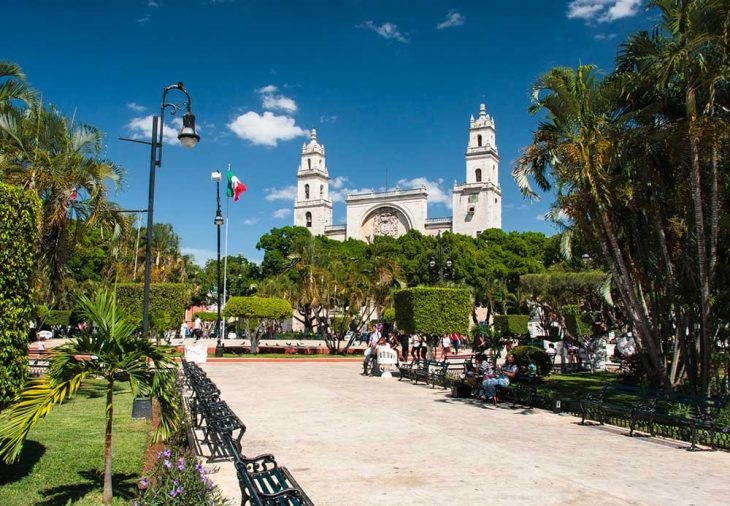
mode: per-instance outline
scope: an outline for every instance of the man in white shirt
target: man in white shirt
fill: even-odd
[[[193,333],[195,337],[196,343],[202,336],[202,323],[201,319],[198,315],[194,321],[194,328]]]

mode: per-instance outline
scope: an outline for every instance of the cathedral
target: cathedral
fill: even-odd
[[[452,191],[452,217],[427,218],[428,193],[425,188],[395,189],[379,192],[351,193],[346,197],[346,224],[332,224],[332,202],[329,198],[329,184],[330,178],[326,165],[325,147],[318,142],[316,130],[311,131],[310,141],[303,145],[297,176],[297,194],[294,206],[294,225],[308,228],[313,235],[322,235],[337,240],[355,239],[369,241],[376,235],[400,236],[411,230],[417,230],[426,235],[435,235],[447,231],[475,237],[485,229],[501,227],[501,190],[498,180],[498,166],[499,158],[495,140],[495,121],[487,114],[485,105],[481,104],[478,117],[471,116],[465,158],[466,180],[462,183],[455,182]]]

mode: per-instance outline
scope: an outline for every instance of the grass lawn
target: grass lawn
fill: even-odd
[[[54,505],[101,505],[103,486],[105,411],[105,383],[94,381],[82,387],[77,396],[60,406],[55,407],[29,434],[20,461],[10,467],[0,461],[0,506]],[[149,427],[147,420],[131,420],[133,398],[127,384],[121,386],[115,391],[112,454],[114,504],[128,505],[135,494],[143,465]]]

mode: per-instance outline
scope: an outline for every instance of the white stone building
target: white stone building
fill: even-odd
[[[471,117],[466,155],[466,178],[464,183],[455,183],[452,190],[452,217],[429,219],[427,215],[428,194],[425,188],[397,189],[381,192],[353,193],[346,197],[346,223],[337,225],[332,224],[332,202],[329,198],[329,179],[324,146],[318,142],[316,130],[312,130],[310,141],[303,145],[300,164],[297,174],[297,195],[294,207],[294,225],[308,227],[313,235],[324,235],[336,240],[357,239],[367,241],[376,235],[400,236],[413,229],[417,230],[426,235],[436,235],[443,230],[475,237],[485,229],[501,227],[502,205],[498,173],[499,156],[496,145],[494,120],[486,113],[485,105],[481,104],[478,118]]]

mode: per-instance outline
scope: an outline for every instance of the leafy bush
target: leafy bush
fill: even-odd
[[[494,328],[498,335],[502,336],[507,335],[521,335],[528,334],[528,327],[529,315],[495,315],[493,320],[494,324]]]
[[[65,310],[50,310],[47,317],[44,322],[45,324],[50,325],[55,325],[66,326],[70,324],[71,311]]]
[[[188,285],[176,283],[152,283],[150,287],[150,306],[149,311],[151,328],[159,330],[177,328],[184,317],[185,310],[191,298],[191,289]],[[124,283],[116,285],[117,304],[126,312],[130,321],[141,326],[143,315],[143,297],[144,285],[139,283]]]
[[[455,288],[416,287],[397,291],[394,296],[395,308],[395,318],[401,330],[410,333],[420,333],[434,335],[444,335],[456,332],[464,335],[468,334],[470,313],[472,305],[470,292],[466,289]]]
[[[0,365],[0,409],[15,396],[25,381],[28,370],[27,350],[29,322],[33,314],[32,292],[37,257],[35,250],[37,244],[41,211],[40,202],[32,193],[0,182],[0,264],[3,270],[0,282]]]
[[[569,333],[574,336],[585,336],[591,334],[593,324],[601,318],[600,312],[581,311],[579,306],[575,305],[563,305],[561,310],[565,318],[566,327]]]
[[[257,318],[278,320],[292,316],[292,308],[290,303],[283,299],[275,297],[231,297],[228,301],[224,309],[223,314],[228,317]]]
[[[539,376],[545,376],[549,375],[552,369],[552,362],[548,354],[543,349],[532,346],[517,346],[510,351],[515,357],[516,362],[520,367],[522,369],[526,369],[530,362],[532,362],[536,365]]]
[[[213,322],[217,321],[218,316],[217,312],[202,311],[200,312],[196,312],[193,314],[193,318],[197,318],[199,317],[202,321],[209,322]]]
[[[140,491],[138,497],[133,504],[140,506],[177,505],[185,506],[192,505],[224,505],[228,503],[218,488],[208,476],[199,460],[189,451],[167,449],[158,453],[156,461],[151,472],[139,482]]]
[[[620,382],[629,385],[636,385],[644,383],[647,381],[647,371],[644,365],[649,358],[645,356],[642,360],[642,356],[641,352],[622,358],[620,369],[621,371],[620,378]],[[648,352],[642,352],[645,354]]]

